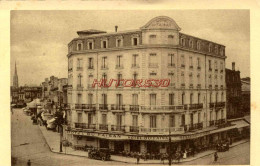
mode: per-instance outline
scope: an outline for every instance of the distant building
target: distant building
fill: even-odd
[[[226,86],[227,90],[226,95],[227,104],[226,108],[227,112],[227,118],[229,119],[241,117],[243,116],[243,114],[241,110],[241,88],[240,71],[236,71],[235,68],[235,62],[232,62],[232,70],[228,69],[226,69]]]
[[[18,76],[17,72],[16,61],[15,63],[15,72],[13,78],[13,87],[18,88],[19,87],[18,80]]]
[[[244,78],[241,79],[242,87],[242,93],[241,91],[242,97],[242,111],[246,114],[250,114],[250,93],[251,95],[250,88],[250,78],[248,77]]]

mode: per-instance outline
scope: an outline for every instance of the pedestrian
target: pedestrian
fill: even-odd
[[[216,151],[214,154],[214,160],[216,163],[218,159],[218,155]]]
[[[137,157],[137,164],[139,164],[140,158],[139,152],[136,157]]]
[[[29,160],[28,159],[27,166],[31,166],[31,161]]]
[[[187,150],[185,148],[183,155],[183,159],[186,159],[187,157]]]

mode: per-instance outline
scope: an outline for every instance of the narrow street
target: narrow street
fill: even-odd
[[[47,165],[50,166],[73,166],[96,165],[125,165],[127,164],[113,161],[105,162],[97,160],[92,160],[87,158],[68,155],[57,154],[50,151],[40,130],[37,125],[33,125],[30,116],[26,116],[21,109],[15,109],[11,119],[12,147],[11,146],[12,153],[12,157],[16,157],[17,161],[16,165],[21,166],[25,165],[29,158],[32,162],[32,166],[36,165],[39,166]],[[213,162],[213,155],[209,155],[190,162],[179,163],[182,165],[236,165],[249,164],[250,158],[250,141],[231,148],[228,152],[219,152],[218,154],[219,158],[218,162]]]
[[[26,116],[21,109],[14,109],[14,113],[11,116],[11,149],[12,157],[15,157],[17,160],[16,166],[25,166],[29,158],[33,166],[73,166],[96,165],[117,165],[122,163],[110,161],[109,162],[105,162],[97,160],[92,160],[87,158],[67,155],[58,154],[52,153],[47,145],[43,136],[37,125],[33,125],[30,116]]]

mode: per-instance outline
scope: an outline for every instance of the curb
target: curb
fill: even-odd
[[[72,154],[67,153],[67,154],[60,152],[53,151],[47,141],[42,131],[39,126],[38,124],[39,131],[40,130],[42,134],[42,135],[44,138],[45,142],[48,146],[51,152],[54,153],[64,155],[69,155],[74,156],[87,158],[90,159],[86,156],[84,156]],[[215,151],[213,152],[200,157],[191,159],[191,160],[185,161],[181,161],[178,163],[183,163],[188,162],[199,159],[200,158],[208,156],[214,153],[215,153]],[[130,162],[117,160],[111,159],[111,161],[114,161],[122,163],[135,164],[137,163],[135,162]],[[232,148],[238,145],[240,145],[246,143],[250,141],[250,140],[251,139],[247,140],[244,142],[242,142],[232,146],[229,147]],[[139,162],[139,164],[163,164],[161,163],[143,163]],[[177,163],[172,163],[175,164],[179,164]],[[166,162],[165,164],[167,164]]]

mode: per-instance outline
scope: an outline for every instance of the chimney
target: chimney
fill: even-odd
[[[232,62],[232,70],[235,71],[235,62]]]
[[[118,26],[116,24],[115,28],[115,32],[117,32]]]

